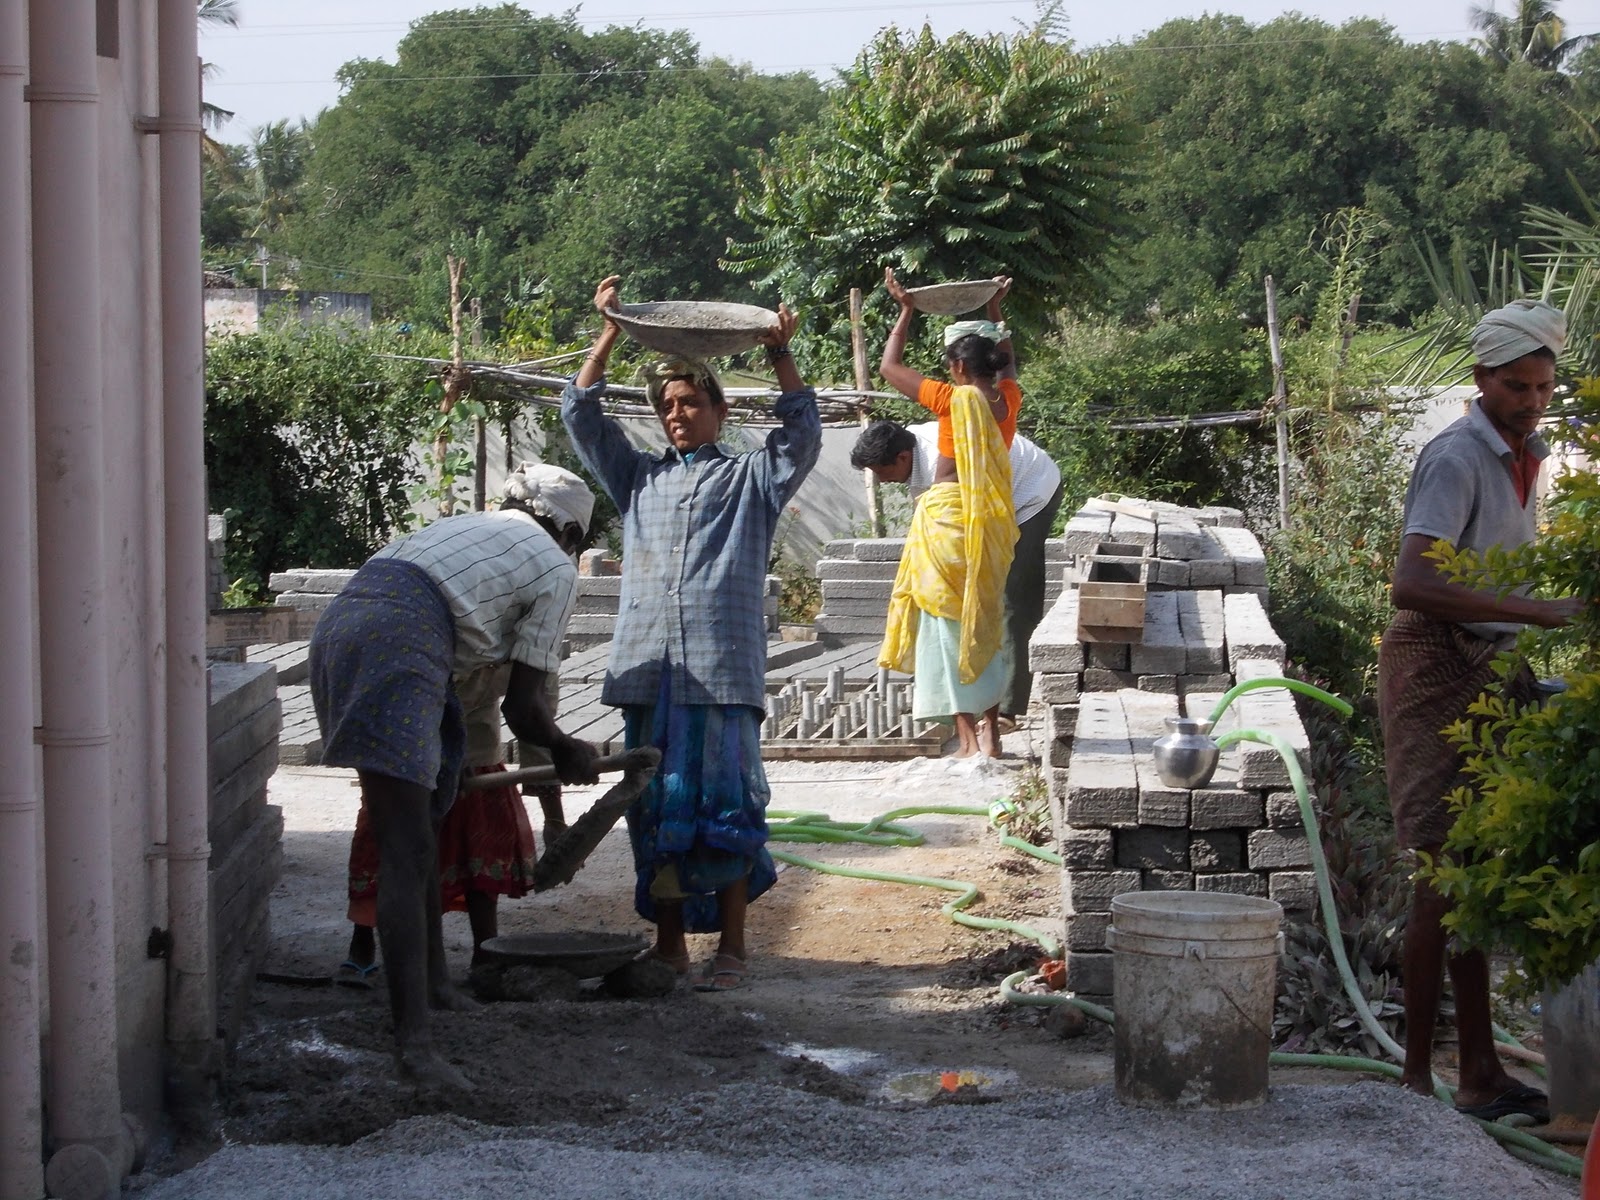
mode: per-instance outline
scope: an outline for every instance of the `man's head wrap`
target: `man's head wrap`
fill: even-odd
[[[575,525],[587,536],[594,505],[594,494],[578,475],[552,464],[524,462],[505,480],[501,497],[527,512],[550,519],[559,530],[570,524]]]
[[[1566,342],[1566,318],[1561,310],[1542,300],[1519,299],[1484,315],[1471,334],[1471,347],[1477,364],[1489,368],[1499,367],[1541,349],[1547,349],[1559,356]]]
[[[675,357],[657,361],[644,367],[641,372],[650,405],[654,409],[659,409],[666,385],[675,380],[686,380],[705,391],[716,404],[725,403],[723,390],[719,379],[707,364],[690,358]]]
[[[1011,336],[1005,325],[985,320],[969,320],[950,323],[943,331],[944,345],[947,348],[962,337],[973,335],[981,337],[996,345]]]

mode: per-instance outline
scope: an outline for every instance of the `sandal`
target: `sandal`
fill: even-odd
[[[717,953],[704,967],[694,984],[695,991],[704,992],[721,992],[734,990],[742,986],[748,970],[746,961],[727,953]]]
[[[347,959],[338,966],[335,982],[342,986],[364,990],[371,990],[375,985],[375,981],[370,978],[381,969],[381,962],[376,960],[365,965],[358,963],[352,959]]]

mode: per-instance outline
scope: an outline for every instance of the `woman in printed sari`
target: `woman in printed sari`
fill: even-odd
[[[1003,645],[1004,591],[1017,537],[1009,455],[1021,399],[1000,306],[1011,280],[1003,277],[982,321],[955,322],[945,329],[945,361],[950,383],[927,379],[904,363],[904,349],[915,311],[909,295],[889,268],[884,284],[901,309],[884,349],[879,372],[889,384],[939,417],[939,455],[932,485],[916,506],[892,592],[880,665],[915,675],[913,715],[919,719],[953,722],[960,739],[957,757],[1001,754],[997,710],[1011,669]]]

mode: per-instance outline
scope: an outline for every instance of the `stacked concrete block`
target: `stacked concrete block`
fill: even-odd
[[[208,718],[210,796],[207,830],[211,848],[209,887],[219,1023],[229,1042],[237,1036],[254,977],[264,959],[270,941],[269,898],[281,872],[282,809],[267,803],[268,782],[277,766],[282,713],[274,670],[269,664],[241,664],[213,664],[208,671],[210,698]]]
[[[223,595],[229,583],[225,576],[226,520],[224,516],[210,513],[207,518],[207,594],[208,610],[213,611],[223,608]]]
[[[883,638],[890,595],[904,545],[904,538],[840,539],[826,543],[816,573],[821,584],[822,604],[814,625],[819,639],[831,647]],[[1055,603],[1062,591],[1070,557],[1067,545],[1062,539],[1046,540],[1045,603],[1047,608]]]
[[[1160,502],[1123,499],[1114,512],[1091,501],[1067,522],[1063,541],[1067,552],[1077,561],[1094,554],[1102,543],[1110,542],[1141,547],[1151,559],[1148,584],[1155,589],[1218,589],[1228,592],[1252,592],[1264,598],[1267,584],[1264,554],[1256,537],[1244,526],[1241,512],[1226,508],[1188,508]]]
[[[1309,846],[1282,763],[1274,750],[1242,742],[1224,752],[1213,780],[1205,788],[1185,789],[1165,785],[1155,769],[1151,744],[1166,732],[1163,718],[1180,712],[1177,697],[1129,689],[1085,694],[1077,707],[1068,765],[1050,771],[1050,793],[1062,868],[1069,987],[1081,995],[1107,1001],[1112,993],[1112,955],[1104,946],[1113,896],[1140,890],[1200,890],[1271,897],[1296,918],[1308,919],[1314,900]],[[1246,727],[1275,733],[1303,757],[1307,742],[1292,702],[1281,689],[1242,696],[1226,713],[1218,732]],[[1189,697],[1189,716],[1207,713],[1216,697]],[[1276,670],[1272,663],[1251,659],[1250,671]]]
[[[354,569],[329,569],[302,568],[270,574],[268,587],[274,594],[274,604],[319,612],[324,609],[355,574]]]
[[[1030,669],[1036,673],[1038,694],[1048,703],[1074,703],[1082,693],[1130,688],[1173,694],[1224,690],[1230,683],[1225,596],[1221,591],[1185,592],[1151,592],[1147,596],[1142,640],[1136,643],[1079,641],[1077,590],[1067,590],[1047,613],[1030,640]],[[1263,645],[1255,626],[1245,623],[1240,626],[1253,636],[1252,647]]]

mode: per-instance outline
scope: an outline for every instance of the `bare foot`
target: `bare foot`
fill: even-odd
[[[456,988],[452,983],[430,985],[429,994],[429,1005],[431,1009],[442,1011],[470,1012],[479,1010],[481,1005]]]
[[[396,1070],[400,1079],[425,1087],[443,1087],[466,1091],[473,1090],[471,1084],[462,1072],[444,1059],[430,1046],[397,1049],[396,1055]]]

